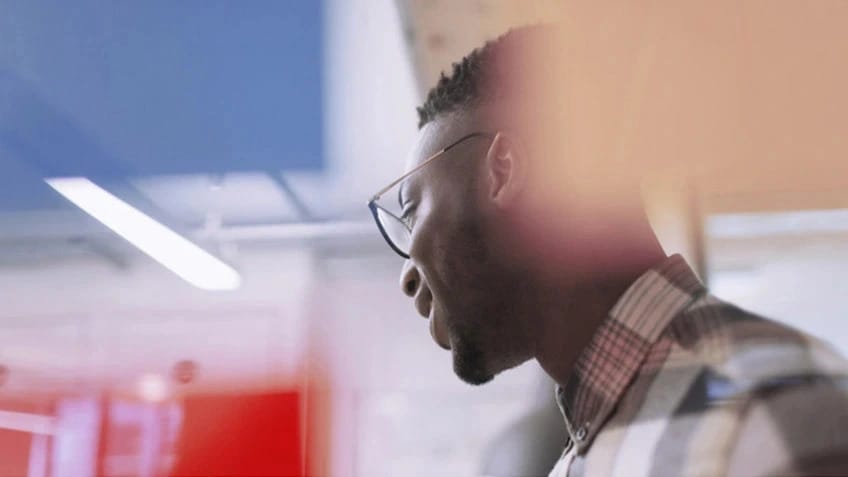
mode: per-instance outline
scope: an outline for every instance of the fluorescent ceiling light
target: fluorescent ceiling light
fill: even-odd
[[[70,201],[171,271],[196,287],[207,290],[232,290],[238,288],[241,280],[238,272],[228,265],[188,240],[141,212],[84,177],[44,179],[50,186]]]

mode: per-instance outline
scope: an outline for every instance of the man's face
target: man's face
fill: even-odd
[[[516,276],[494,250],[492,235],[501,219],[488,203],[487,184],[485,172],[486,158],[491,140],[481,137],[465,141],[410,177],[402,186],[400,200],[412,226],[411,258],[404,265],[401,276],[401,287],[406,294],[414,299],[415,308],[423,316],[429,318],[431,336],[441,347],[451,350],[455,372],[461,379],[472,384],[482,384],[492,379],[498,372],[521,363],[532,356],[527,317],[515,316]],[[460,137],[474,130],[459,119],[447,117],[431,122],[420,131],[407,170],[412,168]]]

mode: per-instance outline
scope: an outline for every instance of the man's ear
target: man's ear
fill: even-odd
[[[490,200],[497,206],[502,208],[511,205],[525,185],[527,161],[527,157],[519,139],[514,135],[504,132],[498,132],[492,142],[486,155],[487,194]]]

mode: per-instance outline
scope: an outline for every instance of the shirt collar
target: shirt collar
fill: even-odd
[[[703,285],[685,261],[680,255],[673,255],[639,277],[618,300],[578,358],[573,371],[564,386],[556,386],[557,401],[563,414],[568,431],[578,453],[585,452],[643,363],[650,349],[673,318],[689,306],[706,291]]]

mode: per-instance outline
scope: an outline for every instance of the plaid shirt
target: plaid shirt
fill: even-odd
[[[620,299],[576,362],[575,370],[563,387],[557,387],[557,398],[570,438],[562,457],[551,472],[550,477],[581,476],[673,476],[848,475],[848,387],[843,376],[848,365],[824,343],[801,332],[754,315],[712,297],[680,256],[673,256],[639,278]]]

